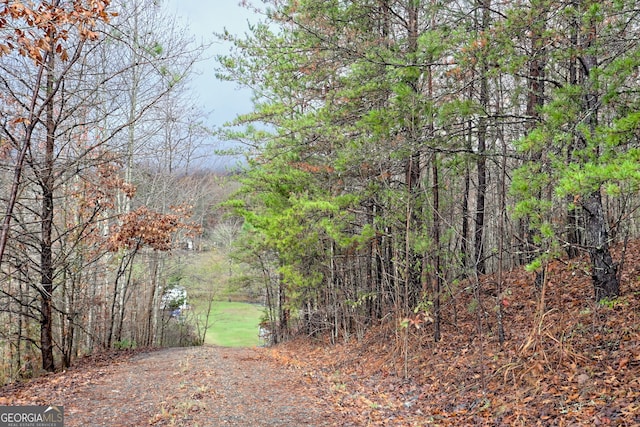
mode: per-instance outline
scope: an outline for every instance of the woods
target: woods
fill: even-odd
[[[191,174],[198,166],[197,151],[206,133],[198,107],[187,97],[188,79],[206,46],[193,41],[161,7],[159,2],[140,0],[128,2],[100,1],[3,2],[0,6],[0,75],[0,166],[3,218],[0,245],[1,280],[0,293],[0,350],[3,362],[0,371],[2,382],[69,365],[77,356],[112,347],[167,345],[167,318],[161,309],[161,297],[167,285],[166,260],[170,249],[198,235],[208,208],[202,193],[212,177]],[[179,184],[191,187],[189,192],[174,195],[168,188]]]
[[[625,290],[619,274],[625,253],[614,259],[610,247],[637,237],[638,137],[638,12],[633,1],[472,1],[456,2],[385,0],[346,2],[334,1],[272,0],[258,6],[264,19],[243,36],[220,33],[235,44],[231,53],[219,57],[219,76],[255,90],[255,111],[238,117],[225,137],[244,142],[248,164],[241,192],[226,206],[245,220],[238,256],[255,267],[255,280],[264,284],[270,309],[270,326],[279,342],[297,331],[330,334],[333,341],[361,337],[371,325],[392,320],[402,325],[428,323],[434,341],[441,340],[441,322],[456,325],[456,316],[442,319],[443,308],[454,314],[464,294],[475,295],[467,309],[478,313],[479,324],[498,328],[500,341],[504,340],[501,302],[513,286],[504,279],[507,270],[524,264],[531,273],[531,286],[544,287],[548,262],[561,257],[589,256],[594,300],[613,301]],[[479,278],[492,274],[496,282],[488,288]]]
[[[120,402],[144,424],[202,421],[242,419],[249,407],[257,420],[267,412],[281,423],[274,395],[309,397],[310,407],[327,408],[326,425],[637,425],[640,421],[640,238],[639,229],[640,143],[640,10],[636,2],[624,0],[250,0],[238,2],[256,16],[242,35],[214,27],[216,41],[196,41],[160,0],[61,0],[30,2],[5,0],[0,3],[0,379],[4,386],[0,404],[40,403],[43,397],[67,400],[77,421],[93,416],[95,400],[109,421]],[[204,75],[253,92],[253,110],[214,130],[199,103],[191,80],[212,45],[230,47]],[[219,347],[146,352],[162,346],[235,345],[242,325],[243,346],[262,345],[237,351]],[[224,173],[213,165],[225,153],[244,160]],[[307,406],[286,405],[291,421],[306,418]],[[258,367],[260,377],[248,377],[242,366]],[[212,340],[213,323],[228,334]],[[142,367],[153,383],[137,381]],[[230,111],[237,106],[220,92]]]
[[[198,162],[212,153],[201,146],[212,134],[188,89],[195,64],[205,56],[206,43],[196,43],[156,0],[56,1],[33,4],[7,0],[0,5],[0,173],[2,224],[0,236],[0,346],[3,381],[71,365],[77,356],[109,348],[201,343],[206,332],[169,331],[173,321],[162,300],[186,276],[177,248],[200,249],[208,245],[234,246],[225,280],[255,296],[257,288],[267,308],[263,325],[273,343],[281,343],[298,334],[341,342],[361,339],[376,326],[391,325],[408,361],[410,331],[437,343],[459,324],[463,312],[475,316],[475,333],[482,338],[487,330],[501,346],[510,336],[506,310],[516,286],[532,286],[544,317],[544,292],[562,292],[563,285],[552,278],[553,262],[587,258],[592,291],[587,300],[614,306],[627,287],[622,274],[627,245],[638,236],[639,126],[637,86],[640,62],[638,12],[635,2],[623,1],[370,0],[352,1],[265,0],[250,6],[262,19],[241,36],[217,28],[219,41],[232,43],[229,53],[217,57],[216,77],[254,90],[254,109],[215,134],[247,158],[234,197],[225,198],[236,184],[219,180]],[[523,265],[530,274],[526,284],[510,281],[508,272]],[[216,291],[199,286],[210,307]]]

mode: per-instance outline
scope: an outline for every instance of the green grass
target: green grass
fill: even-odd
[[[228,347],[247,347],[259,345],[258,332],[258,326],[264,309],[260,305],[237,302],[214,301],[212,308],[212,312],[209,320],[210,325],[205,338],[205,344],[210,344]]]

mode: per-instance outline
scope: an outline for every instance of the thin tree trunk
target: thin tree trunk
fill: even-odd
[[[405,273],[404,308],[409,312],[417,302],[421,286],[422,273],[418,255],[412,246],[411,237],[411,231],[421,229],[420,209],[417,202],[422,186],[421,179],[421,150],[412,146],[413,151],[407,160],[405,168],[405,178],[408,192],[405,231]],[[418,22],[419,14],[419,5],[417,1],[408,5],[408,55],[417,53],[419,32]],[[407,142],[411,145],[416,142],[420,126],[420,117],[409,117],[411,125],[407,132]],[[417,78],[411,78],[407,82],[417,96],[418,91]]]
[[[156,270],[155,257],[154,262],[152,269],[151,268],[153,277],[150,281],[151,283],[151,287],[149,301],[147,309],[147,320],[146,318],[147,327],[146,346],[150,347],[153,345],[155,337],[156,322],[157,320],[156,313],[157,309],[156,304],[156,293],[158,288],[157,284],[156,275]]]
[[[506,199],[507,150],[506,141],[502,137],[502,156],[500,168],[501,169],[500,178],[499,204],[500,210],[500,217],[498,227],[499,238],[498,239],[498,260],[497,277],[496,308],[498,332],[498,339],[501,346],[505,340],[505,335],[503,319],[503,285],[504,279],[503,274],[504,265],[503,261],[506,229],[505,225],[507,212]]]
[[[9,199],[7,204],[0,234],[0,264],[2,263],[8,239],[10,227],[14,209],[17,202],[18,195],[21,182],[23,169],[25,160],[31,146],[31,140],[34,127],[37,122],[36,117],[36,106],[39,96],[39,90],[35,90],[30,101],[28,122],[14,169],[14,174],[9,195]],[[39,66],[36,81],[34,87],[39,88],[46,70],[48,70],[49,64],[52,60],[49,57],[51,53],[46,53],[47,57]],[[51,84],[51,93],[48,94],[46,101],[50,103],[53,92],[53,84]]]
[[[533,3],[530,13],[542,16],[543,19],[536,19],[531,31],[530,44],[531,58],[529,62],[528,88],[527,109],[526,111],[528,120],[527,127],[530,132],[538,126],[540,119],[540,110],[544,104],[544,94],[545,88],[544,81],[546,62],[546,55],[542,39],[546,26],[546,10],[541,8],[538,3]],[[525,262],[530,263],[537,257],[540,252],[535,242],[536,238],[539,234],[539,230],[532,230],[528,221],[526,221],[525,230],[526,233],[524,241],[526,242],[525,253]],[[544,268],[535,272],[535,278],[534,283],[539,289],[544,281]],[[542,157],[542,152],[536,151],[531,154],[531,161],[537,163],[541,161]],[[540,199],[543,197],[541,189],[536,196]]]
[[[54,78],[55,55],[49,55],[47,65],[46,90],[48,101],[46,108],[46,128],[47,132],[45,144],[45,156],[41,179],[42,194],[41,253],[40,261],[41,275],[41,335],[40,340],[42,359],[42,368],[47,371],[53,372],[55,368],[53,350],[53,329],[52,306],[53,282],[54,272],[52,248],[53,218],[53,196],[54,178],[53,174],[54,154],[54,134],[55,130],[53,100],[49,96],[53,92]]]
[[[582,231],[580,228],[580,211],[578,207],[568,208],[567,223],[567,257],[574,258],[578,256],[578,247],[583,242]],[[578,83],[578,58],[573,54],[569,61],[569,85],[575,85]],[[577,52],[578,49],[580,24],[576,19],[572,19],[570,31],[570,43]],[[574,147],[574,141],[571,141],[571,145],[567,148],[567,164],[571,164]],[[570,206],[573,204],[573,196],[567,195],[567,205]],[[577,2],[571,2],[575,10],[579,10]]]
[[[486,264],[484,252],[485,208],[485,201],[487,185],[486,160],[486,144],[488,125],[488,121],[487,116],[489,108],[488,77],[488,66],[486,58],[481,58],[480,95],[480,105],[483,110],[478,121],[477,142],[478,144],[476,165],[477,169],[477,185],[475,231],[475,260],[476,270],[478,274],[484,274],[486,271]],[[483,34],[488,29],[490,16],[490,0],[481,0],[482,16],[481,29]]]
[[[279,342],[286,340],[288,335],[289,321],[289,312],[286,286],[281,273],[278,278],[279,290],[279,315],[278,336]]]
[[[465,270],[469,266],[469,262],[472,257],[470,251],[471,251],[470,228],[470,215],[469,211],[470,205],[469,198],[470,194],[471,174],[470,161],[465,161],[464,190],[462,201],[462,231],[461,242],[462,264]],[[468,120],[465,138],[466,149],[470,152],[472,151],[473,131],[473,124],[472,120]],[[469,91],[468,95],[470,99],[474,96],[475,87],[473,75],[469,87]]]
[[[434,265],[435,280],[434,297],[434,341],[438,342],[441,338],[440,296],[442,285],[441,258],[440,255],[440,222],[439,201],[440,197],[438,161],[437,154],[434,153],[432,163],[433,185],[432,189],[433,203],[433,235],[435,248]]]
[[[126,285],[121,285],[121,280],[124,275],[127,274],[140,247],[140,242],[137,242],[135,247],[132,249],[125,249],[125,254],[122,256],[114,282],[113,293],[111,303],[110,319],[106,345],[110,348],[114,340],[114,335],[116,335],[116,340],[119,340],[118,333],[120,319],[117,317],[124,313],[121,307],[119,307],[117,303],[124,304],[124,295],[120,295],[126,291]]]

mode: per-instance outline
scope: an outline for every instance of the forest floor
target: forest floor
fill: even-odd
[[[640,426],[640,242],[631,242],[627,248],[621,274],[622,296],[596,305],[586,259],[556,260],[548,266],[546,284],[539,290],[533,284],[533,275],[520,268],[500,276],[482,277],[480,288],[469,282],[452,287],[442,306],[442,340],[434,343],[431,323],[423,318],[397,324],[389,321],[370,328],[361,338],[330,345],[321,338],[302,337],[272,348],[224,348],[210,346],[142,352],[119,352],[83,359],[69,371],[42,376],[29,382],[0,389],[0,404],[64,405],[66,426],[399,426]],[[499,318],[506,337],[502,344],[499,339]],[[619,247],[613,255],[622,261]]]
[[[546,284],[539,290],[534,285],[534,274],[518,268],[503,275],[481,277],[478,285],[468,282],[448,287],[449,297],[442,302],[442,339],[435,344],[432,325],[415,316],[402,324],[384,324],[370,330],[359,340],[332,346],[304,339],[293,341],[272,351],[274,357],[318,378],[320,384],[329,384],[333,391],[331,398],[337,413],[347,420],[360,420],[360,425],[395,426],[640,426],[640,240],[613,249],[614,259],[620,263],[621,297],[598,304],[594,301],[588,258],[560,259],[548,264]],[[504,331],[505,340],[500,344],[499,318]]]

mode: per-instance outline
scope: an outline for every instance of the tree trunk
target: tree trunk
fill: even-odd
[[[421,286],[421,274],[418,261],[418,255],[412,246],[411,235],[411,231],[419,228],[419,219],[416,210],[416,200],[420,190],[420,155],[416,153],[411,155],[407,162],[406,166],[407,198],[404,236],[405,238],[405,266],[403,298],[404,307],[407,311],[411,310],[417,300],[417,293]]]
[[[592,276],[595,298],[598,302],[603,299],[616,297],[619,293],[619,282],[617,276],[617,267],[613,262],[609,247],[609,239],[606,220],[602,202],[600,187],[583,198],[581,204],[586,216],[586,241],[591,260]],[[599,102],[594,83],[590,79],[594,77],[592,71],[598,67],[598,61],[592,52],[595,43],[597,39],[596,25],[593,21],[582,36],[584,41],[583,50],[586,54],[581,58],[582,70],[581,82],[584,88],[583,105],[587,116],[590,132],[593,136],[598,124],[598,106]],[[589,142],[586,135],[580,134],[578,138],[579,151],[589,148]],[[597,155],[598,145],[589,149]]]
[[[569,208],[567,214],[567,257],[574,258],[578,256],[578,246],[583,243],[582,232],[580,226],[580,211],[576,206],[574,209]],[[569,85],[575,85],[578,83],[578,63],[576,55],[572,55],[569,61]],[[576,18],[571,21],[570,34],[570,44],[577,52],[578,48],[578,39],[580,24]],[[572,154],[574,147],[574,141],[572,141],[570,146],[567,151],[567,164],[572,163]],[[573,196],[567,195],[567,205],[573,204]],[[573,7],[578,11],[578,3],[572,2]]]
[[[46,88],[48,103],[46,107],[46,127],[45,156],[41,179],[42,194],[41,255],[40,259],[41,277],[41,335],[40,340],[43,369],[50,372],[55,370],[53,351],[53,335],[52,300],[54,271],[52,249],[53,215],[53,196],[54,178],[53,174],[54,152],[54,134],[55,130],[53,100],[51,98],[54,82],[54,55],[49,55],[47,67]]]
[[[472,259],[471,247],[472,243],[470,235],[470,224],[471,220],[470,205],[471,177],[471,159],[465,162],[464,187],[464,193],[462,199],[462,218],[461,243],[462,265],[465,270],[469,267]],[[465,135],[465,147],[470,154],[473,149],[473,141],[474,131],[473,120],[469,119],[466,124]],[[475,70],[472,67],[471,71],[472,75],[468,91],[469,100],[473,98],[475,91],[475,79],[473,75]]]
[[[435,248],[434,265],[435,280],[434,295],[434,341],[439,342],[441,338],[440,296],[442,285],[441,259],[440,254],[440,214],[439,175],[437,154],[434,153],[432,169],[433,177],[433,185],[432,189],[433,199],[433,213],[434,217],[433,224],[433,236]]]
[[[591,261],[593,286],[594,286],[595,299],[599,301],[606,298],[614,298],[619,295],[619,283],[617,277],[617,265],[613,263],[608,244],[608,232],[603,210],[601,195],[599,191],[591,193],[581,205],[587,214],[587,244]]]
[[[540,110],[544,104],[545,85],[544,84],[546,61],[545,43],[544,45],[543,35],[546,29],[546,10],[542,4],[532,3],[532,10],[528,13],[539,15],[543,19],[536,19],[534,24],[531,29],[530,43],[531,57],[529,64],[527,108],[528,130],[529,132],[536,128],[540,121]],[[535,243],[536,239],[540,234],[539,230],[531,229],[529,221],[526,221],[525,230],[525,263],[531,263],[540,254],[541,250]],[[534,283],[537,288],[540,288],[544,280],[544,268],[535,272],[535,278]],[[531,155],[530,162],[539,163],[542,158],[542,151],[534,151]],[[542,191],[540,190],[537,195],[538,199],[542,199]]]
[[[478,122],[477,139],[478,144],[476,165],[477,169],[477,184],[476,207],[475,230],[475,258],[476,272],[483,275],[486,271],[486,265],[484,253],[485,207],[485,201],[487,185],[486,178],[486,144],[488,124],[486,115],[489,108],[488,75],[488,66],[487,61],[484,57],[480,59],[481,63],[480,88],[480,105],[483,110]],[[490,0],[481,0],[482,15],[482,19],[480,27],[482,34],[489,27],[490,11]]]
[[[288,335],[289,323],[289,313],[286,284],[283,279],[282,274],[279,274],[278,281],[279,286],[279,290],[278,294],[279,296],[278,304],[279,312],[279,318],[278,331],[277,335],[278,341],[274,343],[285,341]]]
[[[419,230],[421,226],[421,209],[417,201],[422,192],[421,173],[421,152],[419,148],[412,146],[413,151],[407,160],[405,167],[405,179],[408,193],[407,206],[407,214],[405,228],[405,278],[404,301],[405,308],[408,312],[416,305],[421,287],[422,275],[421,268],[422,264],[419,260],[419,255],[412,247],[411,230]],[[418,27],[419,9],[418,2],[414,2],[408,6],[408,20],[407,24],[408,38],[408,50],[409,58],[417,52],[418,48],[419,26]],[[410,146],[418,140],[418,133],[420,128],[419,117],[410,117],[411,126],[407,131],[406,139]],[[418,79],[413,77],[406,82],[418,96]]]

